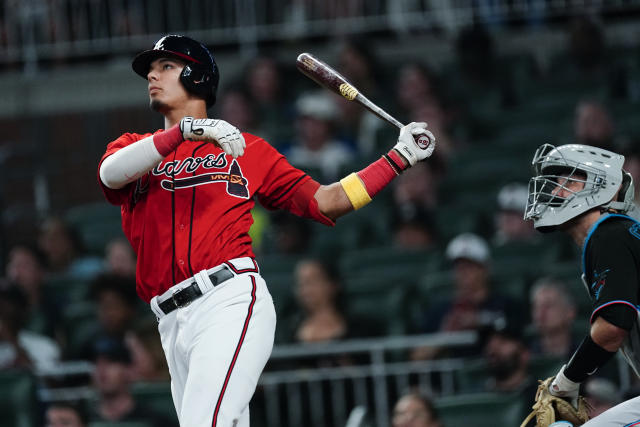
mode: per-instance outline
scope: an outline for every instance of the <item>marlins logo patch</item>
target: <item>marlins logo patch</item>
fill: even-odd
[[[599,273],[594,270],[594,280],[591,286],[591,292],[593,293],[595,300],[599,299],[600,292],[601,292],[606,282],[606,277],[611,269],[607,269]]]

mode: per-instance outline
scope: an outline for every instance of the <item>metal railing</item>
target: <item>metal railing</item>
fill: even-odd
[[[436,392],[443,395],[451,395],[457,391],[453,373],[464,365],[464,359],[448,359],[418,362],[403,360],[393,360],[397,353],[424,346],[454,348],[474,345],[477,338],[475,332],[457,332],[407,336],[400,336],[377,339],[362,339],[322,344],[281,346],[275,348],[269,363],[284,361],[294,365],[307,359],[320,360],[364,357],[365,363],[329,367],[315,366],[306,368],[264,372],[254,400],[263,402],[265,417],[269,426],[292,426],[307,425],[307,420],[313,420],[316,425],[344,425],[351,410],[357,406],[374,408],[372,416],[378,426],[387,426],[390,413],[389,396],[398,396],[408,389],[410,384],[426,392]]]
[[[283,345],[275,347],[266,370],[261,376],[251,404],[252,414],[259,415],[266,426],[291,427],[305,425],[321,425],[345,426],[350,417],[362,419],[368,410],[367,419],[375,427],[388,426],[394,401],[411,387],[436,397],[450,396],[470,390],[463,390],[456,373],[462,369],[473,364],[471,359],[455,358],[426,361],[410,361],[407,356],[412,349],[423,347],[446,347],[450,349],[469,347],[477,342],[477,334],[473,332],[457,332],[354,340],[307,345]],[[95,397],[95,390],[88,384],[64,388],[40,387],[39,398],[43,401],[90,399]],[[67,362],[58,366],[53,366],[35,373],[43,385],[48,378],[55,378],[88,375],[93,371],[93,364],[86,362]],[[629,388],[632,372],[622,357],[616,357],[620,389]],[[346,358],[356,362],[351,364],[323,366],[326,360],[340,361]],[[357,417],[353,417],[354,408],[358,411]]]
[[[591,12],[604,15],[621,11],[639,11],[640,0],[349,0],[229,0],[223,1],[193,0],[0,0],[0,64],[23,64],[26,69],[35,69],[39,60],[52,60],[126,54],[146,48],[161,35],[172,32],[186,33],[211,45],[238,44],[244,53],[251,54],[262,41],[305,39],[311,36],[384,31],[401,36],[436,29],[451,33],[477,20],[494,26],[510,22],[536,25],[552,19]]]

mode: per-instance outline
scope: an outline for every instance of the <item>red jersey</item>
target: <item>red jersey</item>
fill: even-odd
[[[254,255],[248,233],[253,221],[250,211],[254,206],[254,195],[269,209],[283,208],[297,215],[305,215],[304,203],[308,203],[318,185],[308,175],[290,165],[286,158],[264,140],[251,134],[244,133],[246,148],[243,156],[234,159],[212,143],[184,141],[156,167],[145,175],[121,189],[109,189],[99,180],[108,202],[121,206],[122,224],[124,232],[137,254],[137,292],[142,299],[148,302],[174,285],[202,270],[210,268],[230,259]],[[122,148],[151,135],[126,133],[108,145],[102,160]]]

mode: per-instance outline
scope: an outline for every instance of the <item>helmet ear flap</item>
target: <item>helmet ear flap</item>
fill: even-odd
[[[202,97],[206,100],[207,107],[211,107],[215,103],[216,97],[216,89],[218,85],[217,74],[212,73],[211,71],[203,67],[199,67],[194,64],[186,64],[183,69],[180,76],[180,80],[187,90],[188,91]]]
[[[623,179],[618,193],[617,201],[624,202],[629,200],[633,200],[634,195],[635,191],[634,186],[632,175],[628,172],[624,170],[622,170]]]

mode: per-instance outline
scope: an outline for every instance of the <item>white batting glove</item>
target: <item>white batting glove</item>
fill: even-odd
[[[231,155],[235,158],[243,155],[246,144],[240,131],[234,126],[223,120],[213,119],[195,119],[192,117],[184,117],[180,122],[180,126],[184,139],[195,141],[201,141],[213,143],[219,147],[227,154]]]
[[[413,122],[401,128],[398,140],[396,144],[393,148],[397,150],[407,161],[412,166],[418,162],[427,158],[432,154],[435,148],[436,142],[435,136],[431,132],[426,129],[428,123],[422,122]]]
[[[549,391],[552,395],[565,398],[575,407],[577,407],[579,394],[580,383],[577,383],[570,380],[563,374],[566,367],[564,364],[552,382],[549,387]]]

